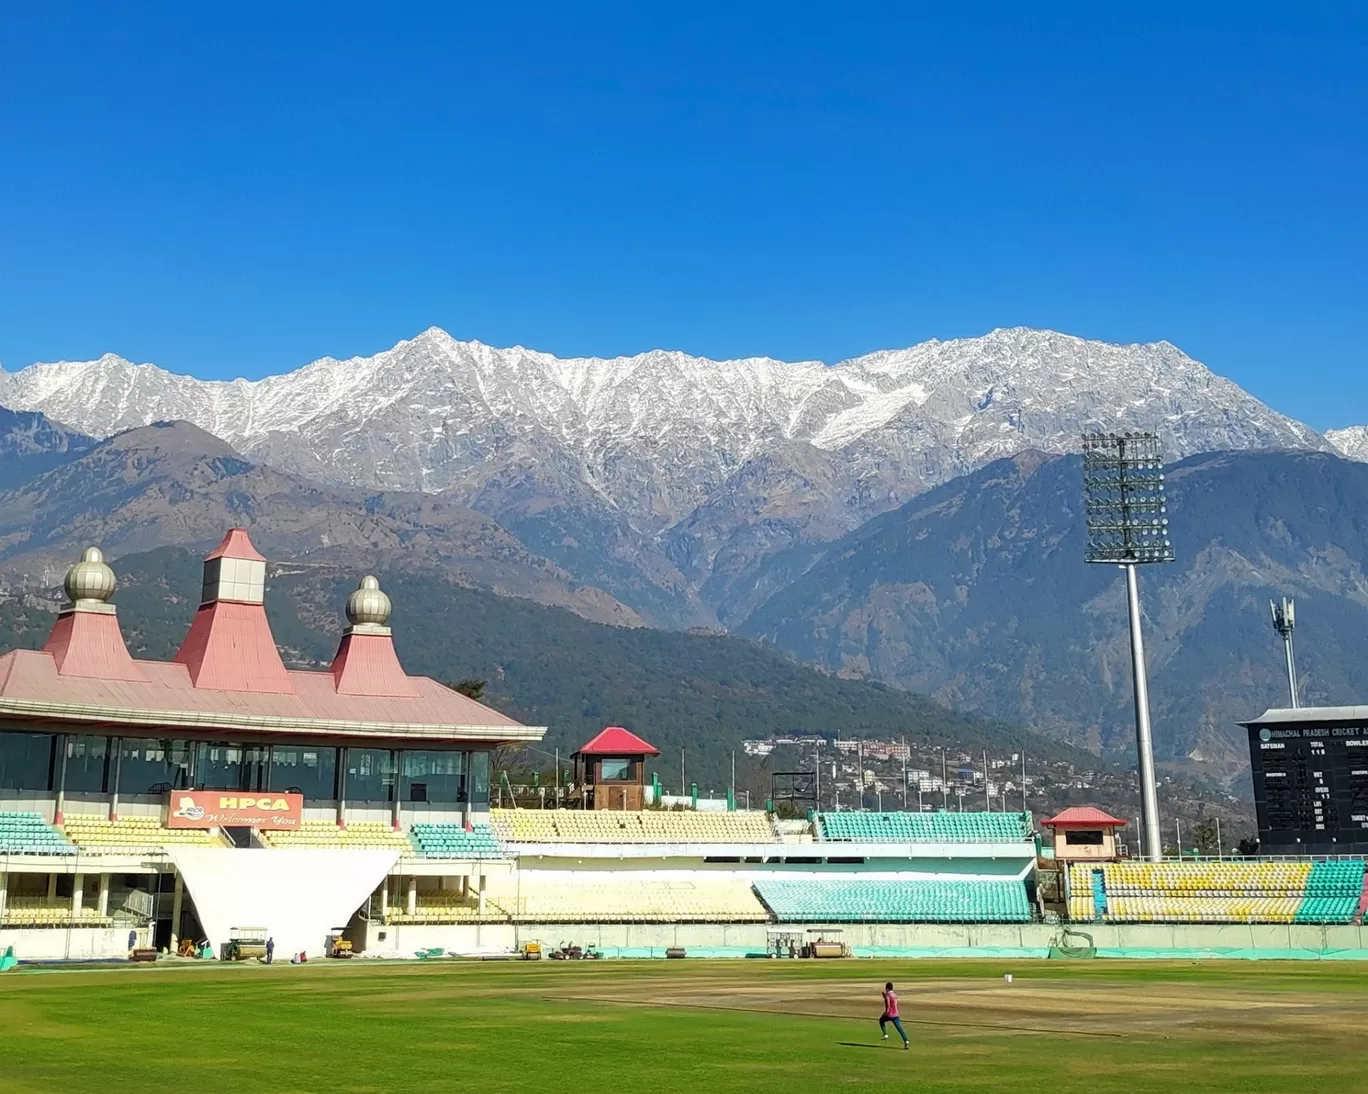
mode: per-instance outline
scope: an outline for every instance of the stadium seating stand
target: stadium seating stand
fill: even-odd
[[[1023,883],[1017,880],[965,879],[874,880],[854,878],[848,879],[757,879],[754,889],[778,922],[1027,922],[1032,918]]]
[[[405,854],[414,854],[414,847],[405,833],[384,822],[370,821],[350,821],[345,828],[330,821],[304,820],[298,830],[259,831],[261,838],[269,847],[284,848],[357,849],[393,849]]]
[[[1033,832],[1029,813],[942,812],[853,812],[821,813],[817,815],[817,831],[822,840],[861,842],[919,842],[952,843],[1015,842],[1029,839]]]
[[[476,825],[468,832],[460,824],[442,824],[416,823],[411,826],[410,833],[414,845],[420,855],[427,857],[458,859],[494,859],[507,857],[492,829],[489,825]]]
[[[39,814],[32,812],[0,811],[0,855],[69,855],[77,853],[77,848],[59,831],[47,823]]]
[[[496,809],[491,812],[491,822],[499,839],[507,843],[773,843],[779,842],[766,814],[759,812],[734,812],[575,810]]]
[[[721,874],[687,879],[651,879],[619,877],[561,879],[553,883],[523,881],[517,892],[491,894],[489,899],[517,922],[570,923],[612,923],[633,922],[690,923],[765,922],[768,915],[745,879]]]
[[[1070,867],[1070,916],[1076,920],[1118,922],[1221,923],[1350,923],[1358,914],[1364,886],[1364,862],[1357,860],[1314,862],[1239,860],[1149,863],[1139,862],[1096,864],[1077,863]]]
[[[163,826],[158,818],[134,816],[111,820],[101,815],[67,815],[61,827],[69,839],[84,850],[105,853],[116,853],[123,851],[146,853],[172,844],[181,845],[217,846],[222,844],[222,840],[203,829],[173,829]]]
[[[109,927],[113,920],[107,916],[101,917],[95,908],[84,907],[73,913],[70,900],[51,900],[45,897],[12,896],[6,901],[3,918],[0,922],[7,927]]]

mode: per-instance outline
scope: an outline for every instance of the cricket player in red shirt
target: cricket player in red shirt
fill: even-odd
[[[886,1024],[891,1022],[903,1040],[905,1050],[910,1049],[910,1042],[904,1030],[900,1020],[898,998],[893,988],[892,982],[887,982],[882,994],[884,1003],[884,1011],[879,1020],[879,1024],[883,1041],[888,1039]]]

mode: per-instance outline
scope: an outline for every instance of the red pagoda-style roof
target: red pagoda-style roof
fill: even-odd
[[[1055,816],[1041,821],[1041,825],[1054,826],[1126,827],[1127,821],[1115,817],[1095,807],[1086,806],[1067,808]]]
[[[13,650],[0,657],[0,718],[36,726],[47,723],[80,724],[156,737],[168,730],[354,738],[404,740],[540,740],[546,729],[526,726],[431,679],[406,675],[397,658],[387,622],[390,604],[373,577],[362,582],[370,612],[382,610],[382,623],[347,610],[353,624],[342,637],[329,671],[288,670],[281,660],[263,606],[264,561],[242,529],[233,529],[206,561],[203,599],[177,656],[171,661],[134,660],[126,650],[113,604],[106,603],[116,584],[113,573],[95,550],[68,575],[67,590],[72,602],[62,611],[43,650]]]
[[[590,741],[578,750],[578,755],[606,755],[610,756],[659,755],[659,750],[625,728],[613,726],[606,728]]]
[[[58,672],[66,676],[83,676],[110,680],[141,681],[145,678],[129,654],[121,634],[117,617],[112,613],[73,610],[59,615],[42,652],[52,657]]]
[[[102,679],[60,674],[51,653],[18,649],[0,657],[0,716],[15,720],[94,724],[143,730],[134,736],[159,736],[154,728],[209,731],[288,732],[298,735],[538,740],[544,730],[527,727],[426,677],[409,677],[414,692],[411,696],[346,694],[338,691],[333,673],[287,670],[291,691],[281,692],[196,687],[184,663],[133,660],[143,681]]]
[[[229,529],[218,546],[206,557],[205,561],[226,557],[261,562],[267,561],[253,546],[246,530],[241,528]]]

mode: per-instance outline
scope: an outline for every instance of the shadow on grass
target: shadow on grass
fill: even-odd
[[[840,1047],[859,1047],[873,1049],[877,1049],[883,1046],[879,1044],[875,1043],[847,1042],[836,1042]]]

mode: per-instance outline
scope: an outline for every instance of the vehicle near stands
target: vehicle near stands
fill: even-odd
[[[265,927],[241,927],[231,929],[229,941],[222,946],[221,960],[227,961],[264,960],[266,956],[269,933]]]

